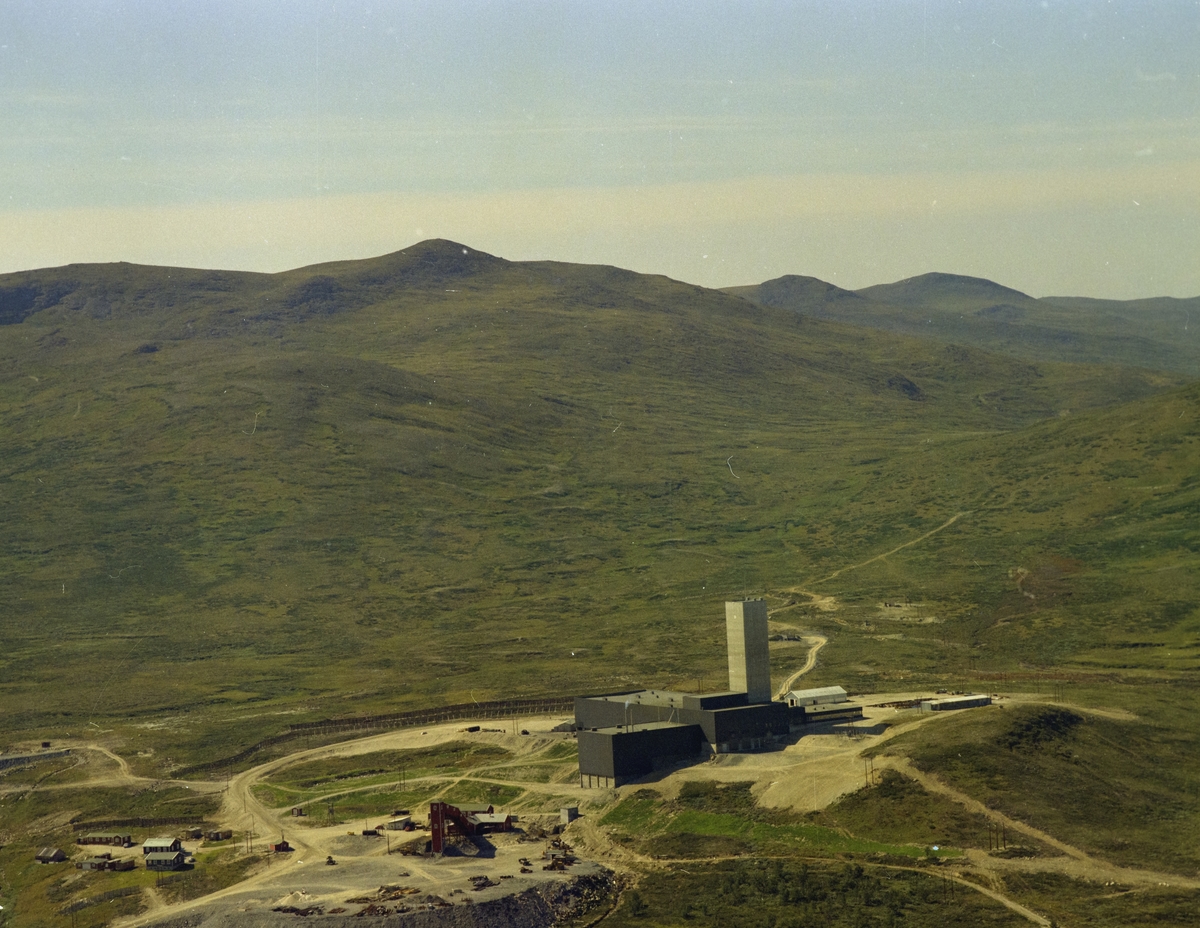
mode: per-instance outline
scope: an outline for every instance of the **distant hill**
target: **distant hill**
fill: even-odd
[[[1195,613],[1197,395],[1180,377],[1122,366],[1036,361],[863,326],[618,268],[504,260],[452,242],[430,240],[388,255],[267,275],[123,265],[79,265],[0,276],[0,578],[0,716],[10,737],[77,732],[94,721],[162,769],[237,749],[291,721],[441,702],[646,685],[719,685],[723,668],[722,599],[767,593],[778,621],[829,635],[819,673],[861,689],[949,679],[961,671],[1114,659],[1102,647],[1166,640]],[[913,309],[800,278],[772,286],[828,313],[913,315]],[[1123,665],[1173,673],[1167,649],[1114,650]],[[883,602],[912,602],[913,624],[892,626]],[[809,608],[809,593],[830,597],[831,610]],[[1029,312],[1077,310],[1036,300]]]
[[[1037,299],[985,279],[941,273],[930,273],[892,283],[847,292],[813,278],[786,276],[752,287],[729,288],[728,292],[767,305],[818,317],[996,351],[1031,360],[1052,360],[1129,365],[1174,372],[1190,377],[1200,377],[1200,341],[1191,317],[1200,318],[1200,297],[1185,299],[1159,298],[1125,301],[1054,297]]]
[[[1022,305],[1035,301],[1028,295],[985,279],[944,273],[928,273],[894,283],[868,287],[855,292],[860,296],[880,302],[894,305],[916,307],[938,306],[960,310],[964,308],[983,309],[998,305]]]

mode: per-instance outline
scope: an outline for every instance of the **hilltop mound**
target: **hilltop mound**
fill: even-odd
[[[766,305],[781,307],[787,307],[798,302],[819,305],[822,309],[831,304],[840,304],[852,308],[861,308],[868,305],[868,301],[857,294],[813,277],[794,275],[788,275],[762,283],[757,289],[757,299]]]
[[[308,266],[283,273],[280,277],[308,279],[332,279],[345,289],[354,286],[376,289],[397,288],[432,288],[454,283],[509,267],[509,262],[453,241],[434,239],[423,241],[407,248],[371,259],[326,263]]]
[[[860,296],[892,305],[915,307],[938,307],[952,303],[957,307],[981,308],[997,304],[1021,305],[1034,299],[1021,292],[982,278],[934,272],[916,276],[890,284],[876,285],[854,291]]]

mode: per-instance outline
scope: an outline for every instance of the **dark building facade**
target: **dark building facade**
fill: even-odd
[[[697,694],[646,690],[575,697],[575,726],[577,731],[581,785],[617,785],[645,775],[665,763],[711,751],[715,754],[762,750],[806,723],[805,708],[771,700],[766,604],[762,599],[725,603],[731,686],[744,686],[746,690]]]
[[[697,755],[706,749],[718,753],[759,750],[790,733],[794,711],[781,702],[748,703],[746,694],[726,692],[696,695],[664,691],[638,691],[575,698],[581,781],[589,777],[598,778],[603,785],[617,785],[648,773],[664,762]]]
[[[639,726],[579,731],[577,735],[580,761],[581,780],[593,781],[586,785],[615,786],[649,773],[662,763],[698,755],[704,746],[703,734],[698,726],[664,722],[654,722]]]

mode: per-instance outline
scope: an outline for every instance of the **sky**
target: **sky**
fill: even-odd
[[[548,259],[614,265],[716,287],[757,283],[786,274],[806,274],[852,289],[937,271],[985,277],[1032,294],[1117,298],[1200,295],[1200,0],[1000,0],[830,0],[826,2],[526,0],[236,0],[62,0],[3,0],[0,11],[0,272],[99,260],[268,271],[389,253],[426,238],[448,238],[512,260]]]

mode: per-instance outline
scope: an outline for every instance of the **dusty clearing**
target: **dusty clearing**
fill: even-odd
[[[550,731],[563,716],[525,719],[528,736],[488,730],[466,732],[469,721],[395,731],[294,753],[239,774],[228,783],[220,813],[221,825],[252,836],[259,847],[285,834],[295,851],[271,856],[270,864],[234,886],[190,902],[155,908],[122,924],[130,928],[192,913],[225,913],[242,922],[267,915],[278,906],[315,907],[355,914],[382,886],[401,887],[415,891],[404,899],[423,900],[430,895],[457,904],[511,895],[534,886],[608,868],[631,871],[664,866],[669,861],[651,860],[613,841],[598,819],[626,793],[649,787],[668,799],[677,795],[682,784],[691,780],[751,781],[753,794],[762,806],[805,812],[822,809],[865,784],[867,777],[863,754],[918,726],[934,725],[955,715],[889,707],[928,694],[900,691],[861,697],[863,720],[814,728],[778,750],[754,754],[730,754],[675,769],[617,789],[582,789],[572,760],[561,761],[548,783],[543,766],[556,764],[548,750],[569,737]],[[400,843],[429,833],[363,837],[360,826],[300,824],[284,809],[267,808],[254,794],[253,787],[275,772],[300,762],[387,750],[421,748],[463,740],[502,747],[511,754],[501,762],[465,771],[416,778],[436,792],[465,781],[519,787],[523,795],[503,811],[520,813],[520,826],[555,821],[561,805],[576,804],[584,816],[569,826],[563,837],[587,860],[564,872],[542,870],[546,840],[523,840],[520,834],[495,835],[482,855],[433,858],[388,853]],[[889,766],[968,809],[1056,848],[1062,857],[1005,860],[972,850],[951,867],[951,878],[997,900],[1037,925],[1048,920],[1001,893],[1003,872],[1055,872],[1081,879],[1196,889],[1200,880],[1113,866],[1036,829],[1002,815],[915,768],[902,756],[877,757],[875,768]],[[807,661],[784,683],[785,690],[813,666],[825,638],[810,635]],[[103,783],[136,781],[122,765],[102,772]],[[469,878],[486,875],[494,885],[476,893]],[[330,796],[379,788],[346,784]],[[1031,695],[1016,695],[1012,702],[1036,701]],[[424,810],[414,810],[417,824],[424,822]],[[974,872],[975,882],[961,878],[965,872]],[[337,859],[336,867],[325,864],[327,855]],[[531,862],[523,874],[521,857]]]

